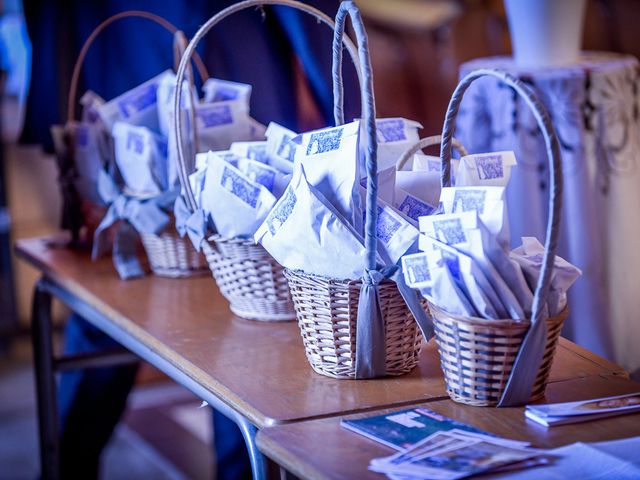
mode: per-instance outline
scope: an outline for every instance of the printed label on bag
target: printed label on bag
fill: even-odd
[[[213,97],[210,102],[216,102],[232,100],[236,100],[239,95],[239,91],[233,87],[227,86],[217,86]]]
[[[428,263],[427,256],[423,254],[419,254],[415,255],[410,255],[403,257],[403,263],[404,271],[410,287],[413,287],[418,284],[424,284],[431,281],[431,277]]]
[[[245,174],[253,181],[262,185],[266,187],[269,191],[273,191],[275,181],[276,173],[272,169],[263,167],[259,164],[247,162]]]
[[[225,166],[222,175],[220,183],[222,187],[253,208],[256,208],[257,202],[260,192],[259,187],[254,186],[249,183],[243,178],[231,169]]]
[[[376,236],[386,244],[391,240],[393,236],[401,226],[401,223],[382,207],[378,206],[377,210],[378,212],[376,230]]]
[[[433,212],[434,208],[428,204],[410,195],[406,195],[404,199],[400,204],[398,208],[401,212],[413,220],[418,221],[420,216],[428,216]]]
[[[233,119],[230,107],[229,105],[213,105],[205,108],[201,108],[196,111],[196,115],[200,120],[205,128],[209,128],[233,123]]]
[[[247,158],[255,160],[262,163],[267,164],[269,159],[267,153],[266,149],[266,145],[252,145],[247,148]]]
[[[313,155],[334,151],[340,148],[341,140],[343,132],[343,128],[339,128],[313,133],[311,135],[309,143],[307,147],[306,156]]]
[[[296,203],[297,198],[292,188],[288,187],[285,192],[281,201],[276,206],[269,215],[267,219],[267,224],[271,235],[275,235],[277,231],[287,220],[291,214]]]
[[[456,190],[454,196],[453,208],[452,212],[454,213],[472,211],[476,211],[479,213],[483,213],[485,204],[486,191],[482,190]]]
[[[504,176],[504,170],[501,156],[497,155],[489,155],[487,156],[474,156],[475,160],[477,173],[480,180],[487,180],[503,178]]]
[[[292,137],[285,134],[282,139],[277,149],[277,155],[282,158],[287,160],[292,163],[294,162],[295,153],[296,149],[296,145],[291,141]]]
[[[157,101],[157,92],[158,86],[155,82],[145,87],[122,98],[118,103],[118,107],[123,117],[128,118],[134,114],[140,112],[145,109],[155,105]]]
[[[143,135],[136,131],[129,131],[127,136],[126,149],[127,150],[139,155],[143,153],[144,149],[144,140]]]
[[[380,120],[376,121],[377,135],[378,142],[383,143],[402,141],[406,140],[406,137],[404,125],[404,120],[398,119],[391,119],[387,120]]]
[[[433,221],[433,226],[436,239],[449,245],[454,245],[468,242],[461,222],[459,218]]]

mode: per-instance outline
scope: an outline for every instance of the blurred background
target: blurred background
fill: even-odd
[[[59,229],[61,204],[49,130],[50,125],[64,123],[71,71],[82,44],[95,26],[110,15],[128,9],[146,10],[163,16],[191,36],[208,17],[232,2],[204,0],[55,1],[0,1],[0,72],[2,150],[0,157],[0,478],[35,478],[38,471],[37,436],[29,337],[30,303],[36,272],[14,259],[10,248],[14,240],[53,233]],[[421,122],[425,136],[441,132],[444,112],[463,62],[480,57],[511,54],[511,46],[505,10],[502,0],[358,0],[369,33],[378,117],[404,117]],[[105,455],[103,478],[211,478],[210,422],[203,420],[209,413],[198,409],[198,400],[151,369],[142,368],[125,419]],[[260,122],[275,120],[300,131],[321,126],[328,121],[316,78],[305,77],[305,59],[295,55],[296,32],[287,30],[286,18],[266,16],[264,32],[254,34],[245,25],[260,25],[261,14],[249,11],[247,16],[210,37],[200,50],[212,76],[255,84],[252,112]],[[90,87],[108,100],[168,67],[171,61],[171,41],[146,28],[124,24],[112,30],[97,42],[82,72],[80,94]],[[588,0],[582,49],[640,55],[640,3],[636,0]],[[290,48],[292,54],[286,64],[265,65],[262,44],[267,39],[274,48]],[[284,71],[295,86],[294,100],[278,100],[278,87],[259,78],[277,79]],[[353,81],[349,87],[348,111],[357,116],[357,95]],[[323,68],[317,74],[329,79],[328,44],[316,39],[324,48]],[[333,17],[339,2],[310,1]],[[56,305],[58,322],[61,326],[67,313]],[[267,67],[280,71],[265,76]]]

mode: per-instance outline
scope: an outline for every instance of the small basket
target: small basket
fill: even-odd
[[[430,305],[447,392],[454,401],[475,406],[514,406],[541,398],[544,394],[557,343],[564,321],[568,315],[568,307],[552,318],[545,318],[546,300],[550,286],[558,242],[562,192],[562,176],[559,143],[546,109],[527,86],[507,73],[495,70],[477,70],[464,77],[454,91],[446,113],[442,136],[440,153],[442,165],[441,186],[451,185],[451,153],[455,121],[464,93],[473,81],[484,76],[496,77],[515,90],[532,110],[544,137],[548,153],[551,185],[549,200],[549,212],[543,265],[535,292],[531,318],[537,320],[490,320],[452,315],[443,311],[434,305]],[[518,375],[523,375],[523,384],[517,393],[506,391],[509,380]]]
[[[457,402],[475,406],[496,406],[502,395],[524,337],[530,326],[530,321],[498,320],[488,320],[480,318],[467,318],[448,314],[434,305],[430,305],[437,343],[448,395]],[[557,343],[564,321],[568,315],[568,307],[561,314],[547,319],[547,336],[543,358],[534,382],[530,402],[543,398]]]
[[[100,221],[106,211],[106,207],[97,203],[95,198],[82,195],[82,189],[78,188],[78,175],[75,154],[75,140],[74,126],[76,111],[77,91],[83,64],[91,46],[100,34],[112,24],[126,18],[135,18],[150,21],[158,25],[168,32],[174,35],[174,61],[177,66],[181,56],[180,45],[184,40],[184,35],[172,24],[160,16],[145,11],[131,10],[116,14],[101,22],[92,32],[83,45],[74,64],[67,103],[67,120],[65,126],[53,126],[52,130],[59,172],[59,182],[63,199],[63,211],[62,228],[70,230],[72,237],[72,246],[86,245],[91,248],[94,232]],[[196,52],[194,60],[197,70],[202,79],[206,79],[208,75],[202,60]]]
[[[250,240],[239,238],[223,238],[217,234],[202,241],[201,245],[214,278],[221,292],[230,303],[230,309],[237,315],[248,320],[274,321],[295,320],[296,315],[282,267],[259,245]],[[242,10],[267,5],[286,5],[313,15],[321,22],[333,27],[333,21],[318,9],[293,0],[247,0],[230,6],[213,16],[202,25],[186,48],[177,71],[177,84],[181,84],[185,77],[187,65],[201,39],[216,25],[230,15]],[[187,162],[185,158],[182,129],[182,115],[174,115],[174,125],[177,142],[178,171],[188,208],[192,211],[196,209],[196,203],[188,178]],[[176,89],[174,100],[175,110],[178,111],[182,96],[182,89]],[[351,42],[345,39],[353,56],[354,47]]]
[[[147,233],[141,233],[140,236],[144,248],[152,271],[155,275],[172,278],[183,278],[206,274],[208,269],[204,256],[201,252],[197,252],[188,240],[180,237],[173,227],[173,221],[168,228],[164,232],[159,235]]]
[[[323,375],[339,379],[355,379],[355,373],[357,312],[361,286],[361,280],[337,280],[284,269],[294,303],[307,358],[314,371]],[[386,374],[390,376],[402,375],[412,370],[418,363],[422,342],[422,336],[415,320],[409,311],[394,282],[388,280],[381,283],[379,289],[379,296],[384,319],[386,350]]]
[[[296,319],[288,286],[280,265],[260,246],[251,241],[238,238],[227,240],[215,234],[202,242],[202,248],[211,271],[221,292],[230,303],[230,308],[234,314],[246,319],[264,321],[287,321]]]

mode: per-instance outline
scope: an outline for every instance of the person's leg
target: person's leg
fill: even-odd
[[[59,390],[59,415],[61,423],[61,478],[79,478],[86,479],[97,478],[98,474],[100,454],[110,437],[125,408],[127,397],[133,385],[137,369],[136,364],[123,366],[70,371],[61,374]],[[118,343],[98,330],[76,314],[72,314],[67,324],[65,334],[65,354],[96,352],[104,349],[117,347]]]
[[[251,467],[248,453],[243,436],[239,428],[235,423],[219,412],[212,408],[215,451],[216,457],[216,463],[215,468],[217,480],[243,480],[252,478]]]

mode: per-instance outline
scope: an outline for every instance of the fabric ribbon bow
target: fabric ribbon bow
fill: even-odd
[[[180,236],[188,235],[195,249],[200,252],[202,242],[207,232],[207,222],[205,213],[200,207],[193,212],[191,212],[187,205],[183,196],[179,195],[175,200],[174,209],[174,213],[176,220],[176,228]]]
[[[178,194],[178,189],[174,189],[149,198],[138,198],[123,193],[107,172],[102,170],[99,174],[98,181],[98,191],[100,196],[109,207],[108,211],[95,232],[92,255],[94,260],[108,250],[106,230],[116,222],[120,222],[116,230],[112,254],[114,265],[118,273],[123,280],[143,276],[144,272],[136,255],[136,240],[139,233],[160,234],[166,227],[170,219],[168,213]]]
[[[386,279],[390,279],[395,282],[400,293],[414,317],[426,341],[434,336],[433,323],[422,306],[417,292],[406,285],[401,271],[398,265],[394,265],[375,270],[366,270],[362,278],[362,285],[359,298],[356,331],[356,353],[355,374],[357,379],[383,377],[386,373],[386,346],[384,321],[379,294],[379,284]]]

